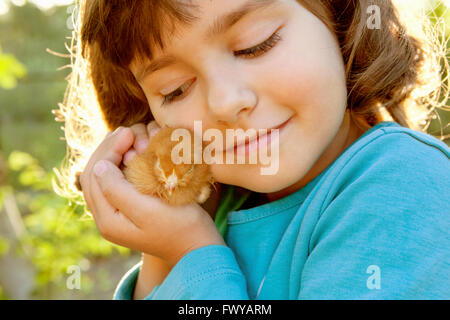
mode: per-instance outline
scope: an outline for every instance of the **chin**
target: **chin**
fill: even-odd
[[[280,163],[278,172],[273,175],[261,175],[260,166],[252,165],[211,165],[212,173],[216,181],[226,184],[238,186],[255,192],[264,193],[270,193],[282,190],[294,184],[304,176],[305,172],[296,166],[296,172],[292,172],[292,167]]]

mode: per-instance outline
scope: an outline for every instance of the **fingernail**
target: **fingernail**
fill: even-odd
[[[103,175],[106,170],[107,172],[108,167],[105,161],[101,160],[94,165],[93,171],[94,169],[94,174],[99,177]]]

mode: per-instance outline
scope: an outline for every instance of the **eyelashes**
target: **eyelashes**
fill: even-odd
[[[279,33],[279,31],[274,32],[267,40],[262,43],[250,48],[242,50],[236,51],[235,50],[234,55],[238,57],[251,58],[255,58],[260,56],[264,54],[274,47],[282,38]],[[177,89],[171,93],[167,95],[163,95],[163,101],[161,106],[163,106],[177,100],[181,99],[186,93],[190,86],[195,80],[195,79],[187,82]]]
[[[280,36],[278,31],[277,31],[268,39],[262,43],[251,48],[237,51],[233,54],[236,56],[255,57],[262,55],[271,49],[281,40],[281,36]]]
[[[180,87],[171,93],[167,95],[163,95],[164,100],[163,101],[162,106],[166,104],[168,104],[177,99],[178,99],[182,98],[187,91],[190,86],[195,80],[195,79],[188,81]]]

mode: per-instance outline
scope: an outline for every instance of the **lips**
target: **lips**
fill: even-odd
[[[276,129],[282,129],[292,118],[292,117],[277,126],[268,129],[258,129],[256,130],[257,134],[252,136],[244,142],[242,142],[238,144],[234,144],[226,149],[225,152],[230,152],[234,149],[235,150],[243,145],[246,147],[255,140],[258,139],[258,140],[268,134],[270,134],[271,130]],[[265,130],[265,133],[260,134],[260,130],[262,131]]]

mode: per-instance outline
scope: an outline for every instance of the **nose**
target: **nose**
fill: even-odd
[[[255,107],[257,102],[257,98],[253,91],[249,88],[244,79],[238,72],[231,70],[226,70],[222,69],[219,71],[216,70],[215,74],[209,77],[208,103],[209,111],[213,118],[217,121],[228,123],[232,123],[237,122],[240,116],[245,113],[250,113]]]

